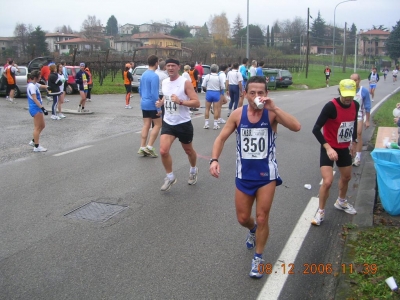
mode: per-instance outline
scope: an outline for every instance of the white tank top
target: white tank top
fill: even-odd
[[[170,125],[176,125],[184,123],[191,121],[190,111],[189,107],[181,105],[175,103],[170,101],[170,95],[175,94],[181,101],[186,101],[190,99],[185,93],[185,85],[186,79],[180,76],[176,80],[172,81],[168,77],[162,83],[162,91],[165,98],[164,103],[165,112],[164,119],[165,122]]]
[[[364,114],[364,101],[362,97],[362,90],[363,88],[364,87],[360,86],[359,90],[356,94],[354,98],[354,100],[358,102],[360,105],[358,113],[358,121],[359,121],[363,120]]]

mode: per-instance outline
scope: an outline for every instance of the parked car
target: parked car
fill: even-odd
[[[18,98],[22,95],[20,94],[26,94],[27,90],[28,80],[28,68],[25,66],[18,66],[19,71],[17,72],[15,77],[16,79],[16,87],[14,91],[14,97]],[[0,77],[1,77],[4,71],[4,67],[0,67]],[[5,94],[6,92],[6,87],[4,87],[0,92],[1,94]]]
[[[78,66],[65,66],[67,71],[68,77],[66,89],[66,94],[70,95],[76,92],[78,92],[78,87],[75,81],[75,77],[77,73],[78,72],[80,71],[80,67]]]
[[[283,70],[279,69],[278,71],[278,75],[276,79],[276,83],[277,87],[283,87],[287,88],[289,86],[293,84],[292,78],[292,74],[287,70]]]
[[[143,73],[147,70],[148,70],[148,66],[147,65],[145,66],[138,66],[133,70],[132,77],[133,75],[133,80],[131,84],[132,86],[132,90],[138,92],[139,87],[140,83],[140,80]]]
[[[34,70],[40,70],[40,68],[39,66],[54,60],[50,57],[37,57],[30,61],[27,66],[28,70],[28,73],[30,73]]]

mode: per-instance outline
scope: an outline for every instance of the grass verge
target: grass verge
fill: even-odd
[[[349,232],[351,236],[347,242],[348,253],[345,260],[351,261],[353,273],[348,272],[345,276],[348,283],[350,283],[350,290],[343,299],[358,299],[362,300],[377,299],[400,299],[400,294],[390,290],[385,281],[386,278],[393,276],[399,286],[400,283],[400,222],[393,223],[386,221],[367,229],[363,230],[354,229],[354,227],[344,226],[344,231],[346,236]],[[382,126],[387,127],[397,127],[393,122],[392,111],[400,100],[400,91],[384,102],[374,115],[373,120],[376,126],[374,135],[371,142],[374,146],[378,127]],[[337,298],[341,299],[343,298],[337,295]],[[386,224],[387,226],[381,225]]]

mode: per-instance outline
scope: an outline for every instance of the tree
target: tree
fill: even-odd
[[[385,27],[383,26],[385,25],[379,25],[377,26],[373,25],[373,30],[380,30],[387,31],[389,30]]]
[[[68,25],[62,25],[64,26],[60,26],[55,28],[55,32],[57,32],[67,34],[72,34],[73,32],[72,28]]]
[[[92,16],[88,15],[88,18],[82,23],[82,27],[81,29],[83,34],[87,39],[92,40],[98,39],[102,37],[102,25],[100,19],[96,19],[96,16]]]
[[[272,27],[271,30],[271,47],[274,47],[274,27]]]
[[[325,20],[321,18],[320,11],[318,11],[318,17],[315,19],[314,20],[311,26],[311,36],[313,40],[316,45],[322,45],[326,44],[325,37]]]
[[[37,26],[34,31],[31,32],[29,38],[27,48],[28,55],[30,53],[33,59],[36,56],[45,56],[49,54],[48,45],[45,34],[46,34],[41,28],[40,26]]]
[[[203,38],[204,39],[209,38],[210,34],[209,33],[208,27],[206,23],[205,22],[201,29],[197,32],[195,36],[199,38]]]
[[[267,38],[267,47],[270,47],[270,35],[269,24],[267,27],[266,40]]]
[[[117,20],[113,14],[108,20],[107,22],[106,29],[106,34],[110,36],[116,36],[118,33],[118,24]]]
[[[102,31],[102,25],[100,20],[95,18],[97,17],[88,15],[88,18],[83,22],[82,27],[82,32],[85,37],[89,40],[91,41],[90,46],[90,50],[93,51],[93,42],[99,42],[104,39],[104,37]]]
[[[192,37],[192,34],[190,33],[190,29],[186,22],[177,22],[179,23],[175,23],[175,25],[173,29],[171,30],[170,34],[179,38],[183,39],[188,37]]]
[[[355,24],[353,23],[351,26],[351,27],[348,38],[349,42],[345,45],[347,45],[347,54],[351,54],[354,52],[355,44],[357,36],[357,28]]]
[[[237,47],[239,47],[240,43],[240,38],[239,33],[243,28],[243,22],[240,16],[240,14],[239,13],[233,22],[232,33],[232,37],[234,40]]]
[[[27,47],[30,34],[33,30],[32,24],[26,25],[23,23],[17,23],[17,24],[14,31],[15,41],[18,47],[20,52],[24,54],[27,54]]]
[[[390,58],[396,61],[396,63],[398,62],[400,55],[400,21],[397,21],[397,23],[393,28],[387,40],[386,41],[386,48]]]
[[[264,35],[260,27],[259,26],[250,24],[249,27],[249,42],[250,46],[260,46],[265,44],[264,41]],[[240,29],[239,35],[241,39],[241,41],[242,39],[241,44],[245,45],[245,42],[242,43],[242,41],[245,41],[246,41],[246,39],[247,27],[246,27],[241,30]]]
[[[230,25],[226,16],[226,12],[225,14],[224,12],[219,15],[210,16],[208,24],[209,29],[214,38],[214,40],[217,44],[226,45],[228,44],[228,40],[230,36]]]
[[[281,31],[280,25],[278,20],[276,20],[273,25],[272,27],[273,27],[275,35],[277,33],[278,33],[282,32]]]
[[[292,21],[288,19],[281,22],[279,28],[280,26],[281,33],[286,39],[290,39],[291,45],[290,44],[290,49],[292,49],[296,47],[300,44],[300,37],[301,35],[305,35],[307,30],[307,24],[306,20],[299,17],[295,17],[293,21]]]

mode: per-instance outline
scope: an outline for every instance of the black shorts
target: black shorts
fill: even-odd
[[[66,80],[64,83],[64,91],[66,91],[68,84],[68,83]]]
[[[157,114],[157,110],[142,110],[142,114],[143,118],[147,118],[156,119],[161,117],[158,115]]]
[[[352,165],[352,159],[349,148],[341,148],[343,149],[332,148],[337,152],[338,156],[338,160],[336,161],[336,165],[339,167],[347,167]],[[326,149],[322,146],[321,145],[320,162],[320,167],[325,166],[329,166],[333,167],[334,161],[330,160],[327,154],[327,153]]]
[[[125,88],[127,93],[131,93],[132,89],[132,85],[130,84],[125,84]]]
[[[326,80],[329,80],[330,79],[330,75],[324,75],[326,76]]]
[[[7,84],[6,90],[7,96],[10,92],[10,91],[15,89],[16,88],[16,84]]]
[[[174,136],[179,139],[180,142],[184,144],[189,144],[192,142],[193,138],[193,126],[191,121],[190,121],[176,125],[170,125],[163,121],[161,132],[161,135],[166,134]]]

